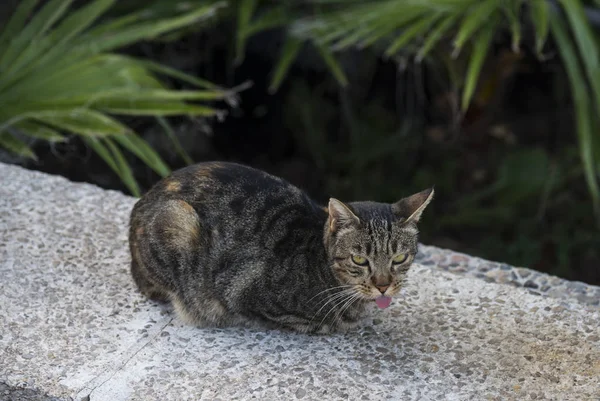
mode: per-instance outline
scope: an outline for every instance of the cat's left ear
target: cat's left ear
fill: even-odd
[[[328,209],[329,215],[329,227],[331,232],[335,232],[344,227],[349,227],[354,225],[358,225],[360,222],[359,218],[351,211],[349,207],[342,202],[332,197],[329,201]]]
[[[434,187],[430,188],[402,199],[392,205],[392,210],[396,217],[406,219],[402,222],[406,223],[411,221],[416,223],[420,220],[422,213],[433,198],[434,194]]]

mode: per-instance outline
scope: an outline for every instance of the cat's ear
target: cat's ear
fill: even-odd
[[[392,205],[392,212],[399,218],[403,218],[405,223],[411,221],[416,223],[420,220],[422,213],[433,198],[434,194],[434,187],[430,188],[402,199]]]
[[[358,225],[360,222],[359,218],[349,209],[349,207],[342,202],[334,198],[330,198],[328,207],[329,217],[329,228],[331,232],[335,232],[344,227],[348,227],[354,225]]]

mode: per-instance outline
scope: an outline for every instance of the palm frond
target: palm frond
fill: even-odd
[[[445,45],[452,36],[454,58],[461,52],[468,60],[463,82],[461,108],[465,112],[469,107],[480,78],[482,68],[496,32],[508,27],[512,42],[512,49],[517,53],[520,49],[525,21],[531,22],[535,35],[534,51],[540,56],[549,37],[553,38],[567,70],[577,113],[577,128],[582,161],[588,185],[596,210],[600,217],[600,186],[597,179],[600,174],[600,147],[600,141],[591,129],[599,124],[595,112],[600,106],[600,50],[596,35],[589,24],[583,0],[527,0],[424,0],[420,1],[392,0],[381,0],[348,2],[333,0],[312,0],[323,8],[322,12],[301,18],[293,23],[290,32],[300,39],[316,42],[336,50],[343,50],[353,46],[360,48],[372,47],[388,56],[401,52],[405,55],[416,52],[416,61],[422,61],[436,46]]]
[[[304,41],[290,36],[287,39],[273,73],[269,90],[272,93],[276,92],[279,88],[284,78],[304,43]]]
[[[521,39],[522,39],[520,15],[523,0],[509,0],[505,3],[504,10],[505,14],[510,26],[511,33],[512,39],[512,48],[513,52],[518,53],[520,49]]]
[[[550,29],[557,44],[570,83],[576,114],[577,131],[579,142],[580,156],[583,164],[584,172],[597,217],[600,218],[600,188],[598,182],[598,175],[595,158],[600,155],[594,155],[593,127],[598,125],[593,119],[597,119],[597,113],[592,111],[597,109],[598,105],[592,108],[594,102],[589,92],[585,81],[580,78],[584,75],[576,51],[576,47],[569,36],[567,28],[561,18],[555,13],[550,16]]]
[[[488,18],[486,25],[475,41],[469,62],[466,77],[461,106],[462,110],[466,111],[469,105],[477,84],[482,67],[490,46],[491,41],[495,32],[497,23],[498,23],[496,18]]]
[[[533,0],[528,3],[530,10],[530,19],[534,26],[536,35],[535,42],[535,47],[536,53],[540,56],[547,39],[549,32],[549,14],[550,10],[547,0]]]
[[[240,64],[242,62],[243,58],[245,44],[248,37],[247,31],[248,31],[252,16],[254,14],[257,4],[257,0],[241,0],[237,10],[237,21],[236,44],[236,56],[235,60],[236,64]]]
[[[165,131],[165,132],[169,138],[173,145],[177,154],[184,160],[187,165],[193,165],[193,160],[186,151],[177,137],[172,127],[169,123],[166,118],[157,115],[156,119],[161,126]]]
[[[237,7],[236,15],[237,19],[235,50],[235,64],[238,65],[243,62],[246,43],[252,35],[289,24],[296,17],[293,8],[290,4],[283,4],[261,9],[261,2],[257,0],[242,0],[236,3]],[[269,90],[272,94],[277,91],[305,41],[288,34],[279,59],[273,71]],[[332,75],[342,87],[347,84],[347,79],[341,66],[330,49],[317,41],[311,41]]]
[[[32,121],[22,121],[14,125],[18,130],[28,136],[35,138],[44,140],[50,142],[62,142],[67,139],[56,130],[46,125]]]
[[[6,46],[7,41],[8,41],[15,37],[22,30],[25,25],[27,19],[32,11],[35,7],[39,0],[24,0],[11,17],[4,27],[0,36],[0,46]]]
[[[150,40],[177,29],[204,21],[214,15],[218,9],[226,5],[224,1],[206,1],[185,12],[165,18],[144,19],[139,12],[115,19],[98,22],[116,4],[115,0],[94,0],[76,10],[71,10],[71,0],[51,0],[25,24],[26,17],[36,5],[36,1],[30,0],[21,3],[0,34],[0,145],[10,151],[29,157],[34,157],[33,151],[13,133],[50,141],[64,140],[64,134],[79,135],[117,173],[132,193],[139,194],[139,188],[120,148],[125,148],[143,161],[161,176],[169,174],[170,170],[155,151],[113,115],[157,116],[184,115],[207,117],[223,113],[204,103],[216,101],[232,101],[235,91],[225,90],[211,83],[156,63],[111,53],[114,49],[143,40]],[[166,87],[157,75],[175,78],[193,86],[192,90],[175,91]]]
[[[339,84],[339,85],[343,87],[347,85],[348,81],[342,67],[335,58],[332,52],[326,47],[317,43],[316,42],[317,49],[321,57]]]
[[[416,59],[419,62],[423,60],[426,56],[442,38],[454,25],[458,19],[459,16],[456,14],[448,14],[441,23],[428,34],[424,41],[423,45],[417,54]]]
[[[454,41],[454,55],[457,55],[467,41],[474,37],[475,32],[488,23],[488,19],[500,8],[503,2],[496,0],[484,0],[466,12],[460,25]]]
[[[30,158],[36,160],[37,158],[35,154],[28,145],[10,133],[10,132],[4,131],[0,133],[0,145],[7,150],[14,153],[24,157]]]

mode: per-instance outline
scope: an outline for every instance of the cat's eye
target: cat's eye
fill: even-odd
[[[354,264],[361,266],[365,266],[368,265],[368,261],[365,257],[357,255],[353,255],[351,258]]]
[[[396,255],[392,258],[392,264],[400,264],[404,263],[407,259],[408,258],[408,254],[401,253]]]

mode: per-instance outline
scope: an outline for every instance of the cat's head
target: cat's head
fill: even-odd
[[[389,306],[392,297],[400,291],[409,268],[417,252],[418,238],[417,225],[425,208],[433,198],[434,190],[431,188],[400,200],[392,204],[369,202],[353,202],[346,204],[336,199],[330,199],[328,207],[329,216],[325,229],[325,243],[331,262],[334,273],[342,285],[350,285],[347,289],[363,300],[375,300],[380,309]]]

